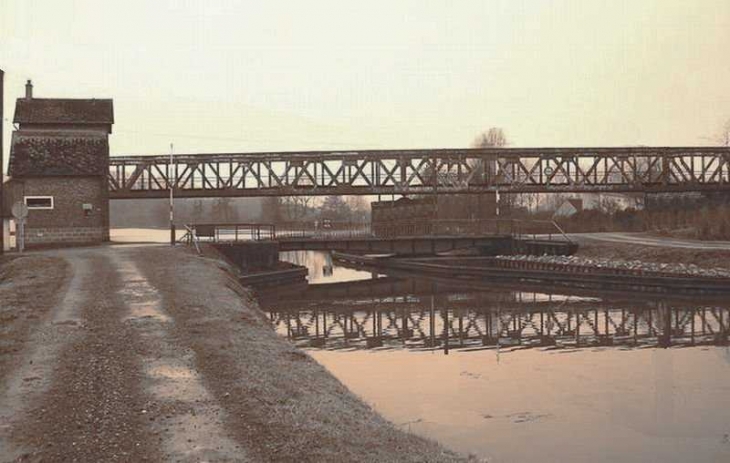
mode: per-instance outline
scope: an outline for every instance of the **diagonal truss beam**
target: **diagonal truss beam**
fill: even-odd
[[[561,192],[641,192],[730,191],[730,147],[622,147],[618,148],[508,148],[283,152],[176,155],[172,167],[167,156],[123,156],[110,158],[108,179],[111,198],[160,198],[167,196],[168,172],[176,175],[175,188],[178,197],[321,195],[429,194],[472,194],[498,191],[508,193]]]

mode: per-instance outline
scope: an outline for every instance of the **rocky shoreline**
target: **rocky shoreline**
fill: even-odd
[[[725,278],[730,278],[730,270],[718,267],[710,268],[704,268],[695,264],[677,263],[663,263],[638,260],[629,260],[595,257],[591,258],[579,256],[552,256],[546,255],[542,256],[522,255],[500,255],[495,257],[502,260],[578,266],[601,269],[610,269],[633,270],[649,272],[664,273],[702,277]]]

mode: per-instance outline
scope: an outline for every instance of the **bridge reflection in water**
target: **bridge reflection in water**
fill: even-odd
[[[587,347],[592,346],[659,347],[705,345],[727,345],[730,307],[714,302],[702,303],[653,299],[629,299],[612,295],[605,298],[504,290],[488,291],[455,286],[448,282],[385,277],[374,279],[331,284],[311,285],[305,290],[290,294],[262,292],[259,297],[277,331],[302,346],[332,349],[368,349],[372,348],[441,349],[446,353],[455,349],[467,351],[500,348],[510,349]]]

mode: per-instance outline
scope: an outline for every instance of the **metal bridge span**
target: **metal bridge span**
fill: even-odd
[[[169,156],[111,156],[109,166],[110,199],[159,198],[167,196],[171,183],[177,197],[245,197],[313,195],[438,194],[469,194],[493,192],[663,192],[730,191],[730,147],[606,147],[600,148],[513,148],[352,151],[318,151],[175,155],[171,165]]]

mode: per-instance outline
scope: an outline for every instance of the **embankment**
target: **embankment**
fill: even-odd
[[[163,295],[168,312],[174,320],[175,336],[186,339],[194,351],[198,368],[206,385],[225,410],[224,422],[232,435],[241,442],[256,461],[323,462],[367,461],[378,462],[445,462],[470,461],[432,442],[404,432],[385,420],[354,395],[326,370],[306,354],[275,334],[250,292],[242,287],[231,273],[229,266],[216,256],[200,257],[186,249],[139,248],[134,255],[146,277]]]
[[[707,249],[697,249],[670,247],[650,246],[635,244],[612,242],[593,241],[586,240],[581,242],[578,251],[575,255],[579,257],[627,260],[635,260],[654,263],[666,263],[692,265],[696,265],[702,268],[719,268],[730,270],[730,251]]]
[[[519,284],[541,284],[547,287],[559,287],[586,290],[615,291],[684,295],[695,294],[726,296],[730,291],[730,279],[725,271],[687,268],[682,272],[666,272],[663,266],[638,265],[634,262],[629,265],[605,265],[601,263],[572,257],[556,256],[446,257],[409,259],[387,258],[354,255],[334,252],[332,258],[343,264],[383,270],[409,271],[415,274],[479,281],[488,280],[496,282]]]

